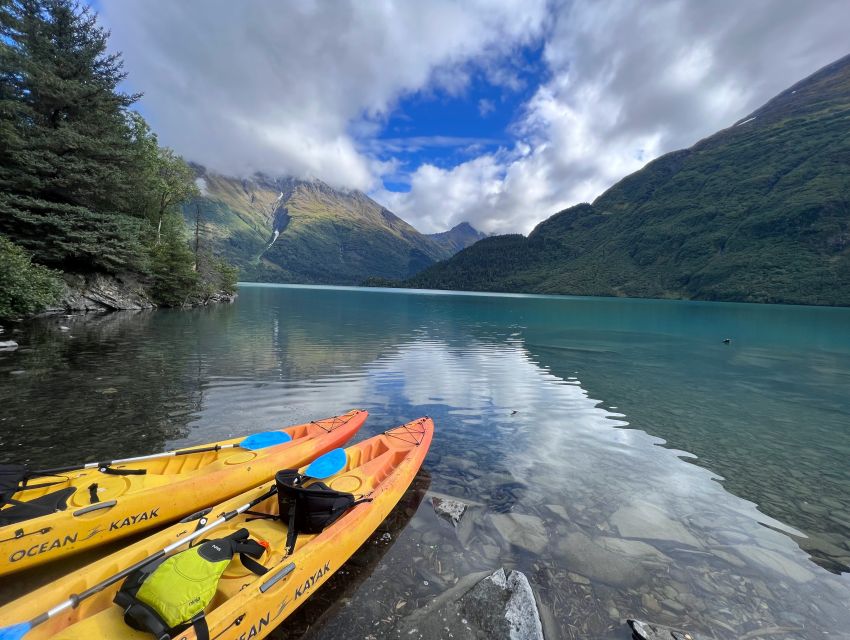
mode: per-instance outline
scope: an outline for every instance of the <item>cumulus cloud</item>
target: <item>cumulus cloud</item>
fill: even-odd
[[[844,0],[824,0],[815,8],[805,3],[770,0],[701,2],[689,0],[668,0],[660,3],[580,0],[554,9],[543,55],[551,78],[537,89],[514,125],[515,147],[474,158],[447,171],[425,164],[411,174],[409,194],[375,193],[395,211],[428,231],[448,228],[464,219],[489,232],[527,232],[538,222],[566,206],[594,199],[608,186],[662,153],[687,146],[737,120],[791,84],[849,52],[845,31],[850,12]]]
[[[424,232],[442,231],[465,219],[487,232],[528,232],[538,221],[571,204],[592,199],[617,180],[665,152],[687,146],[742,117],[787,86],[848,52],[846,29],[850,16],[846,0],[821,0],[816,6],[792,0],[662,0],[650,3],[634,0],[489,0],[409,2],[234,2],[226,0],[124,0],[104,4],[102,17],[124,55],[133,86],[146,92],[142,107],[163,141],[184,155],[225,173],[244,175],[256,171],[319,178],[336,185],[363,189]],[[386,118],[404,95],[438,93],[463,97],[475,72],[506,92],[522,89],[520,48],[542,42],[546,76],[516,116],[506,145],[494,151],[486,140],[443,137],[377,140]],[[410,168],[391,154],[430,147],[464,145],[467,160],[448,168],[427,163]],[[381,189],[381,178],[410,183],[410,192],[400,194]],[[482,118],[496,104],[476,100]]]
[[[188,157],[230,174],[246,174],[255,171],[321,178],[336,185],[367,189],[373,186],[383,168],[359,148],[358,140],[379,129],[380,121],[403,94],[437,88],[458,95],[468,83],[470,60],[483,61],[498,57],[539,34],[546,12],[545,0],[524,1],[494,0],[403,2],[242,2],[227,0],[124,0],[103,4],[102,19],[113,34],[113,42],[122,49],[132,83],[145,91],[142,107],[163,141]]]

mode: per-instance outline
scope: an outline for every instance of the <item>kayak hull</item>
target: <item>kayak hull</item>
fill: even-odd
[[[248,572],[236,558],[223,575],[217,592],[206,613],[210,636],[219,640],[259,639],[265,637],[313,594],[366,541],[399,501],[420,469],[433,437],[433,421],[423,418],[347,448],[347,464],[344,470],[323,481],[333,489],[352,493],[356,496],[368,495],[372,500],[353,507],[338,520],[318,534],[300,534],[292,555],[285,555],[286,525],[279,519],[258,519],[242,514],[209,533],[210,538],[221,537],[241,528],[248,528],[252,538],[269,543],[269,550],[259,561],[268,568],[268,573],[260,577]],[[195,526],[189,523],[170,527],[50,585],[0,608],[0,626],[28,619],[63,600],[71,593],[78,593],[192,532]],[[134,630],[124,623],[121,608],[111,603],[120,583],[80,603],[79,607],[65,612],[30,631],[27,640],[46,638],[86,640],[97,638],[150,640],[150,634]],[[274,484],[269,482],[215,507],[213,513],[230,510],[263,494]],[[277,515],[275,496],[251,510]],[[193,628],[173,637],[182,640],[192,640],[196,637]]]
[[[272,477],[279,468],[300,466],[348,441],[362,425],[368,414],[364,411],[351,411],[341,416],[280,429],[292,438],[289,442],[254,450],[226,447],[238,444],[243,438],[232,439],[192,448],[225,447],[220,450],[112,465],[108,469],[122,471],[145,470],[145,475],[117,475],[94,468],[66,472],[43,478],[48,481],[60,483],[49,487],[20,491],[13,497],[21,501],[31,500],[54,490],[75,487],[64,510],[0,527],[0,576],[33,567],[155,527],[159,527],[240,493]],[[42,483],[40,477],[33,484]]]

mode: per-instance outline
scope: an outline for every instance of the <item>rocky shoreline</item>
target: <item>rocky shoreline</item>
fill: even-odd
[[[55,306],[45,310],[40,315],[49,315],[72,312],[109,312],[113,311],[153,309],[158,307],[150,298],[143,285],[134,277],[127,275],[116,276],[99,273],[85,274],[65,274],[64,279],[64,290]],[[232,303],[238,295],[221,291],[207,297],[188,298],[181,308],[203,306],[218,303]]]

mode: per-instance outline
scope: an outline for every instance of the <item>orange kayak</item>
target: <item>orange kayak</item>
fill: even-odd
[[[345,448],[345,463],[340,471],[322,481],[332,491],[345,492],[360,500],[319,533],[299,533],[288,540],[288,524],[280,518],[277,495],[269,497],[246,513],[238,515],[218,527],[205,537],[218,538],[245,529],[268,549],[257,559],[268,571],[262,575],[253,574],[235,557],[227,567],[205,612],[210,637],[219,640],[253,640],[265,637],[313,594],[364,543],[400,500],[421,467],[432,440],[434,427],[430,418],[422,418]],[[195,526],[190,522],[169,527],[0,608],[0,627],[32,618],[75,593],[80,593],[120,571],[191,534]],[[120,586],[118,582],[30,630],[25,640],[48,638],[84,640],[95,638],[150,640],[153,636],[148,632],[135,630],[125,623],[122,608],[112,602]],[[212,508],[214,514],[229,512],[243,504],[265,496],[274,485],[273,480]],[[190,627],[171,636],[177,640],[196,639],[194,627]],[[257,517],[257,513],[268,514],[267,518]]]
[[[22,489],[13,494],[11,502],[0,511],[0,576],[33,567],[64,556],[177,520],[202,508],[229,498],[272,478],[278,469],[301,466],[348,441],[360,428],[368,415],[366,411],[354,410],[343,415],[242,438],[231,439],[126,462],[119,461],[27,479]],[[248,441],[257,442],[258,436],[266,437],[261,446],[249,448]]]

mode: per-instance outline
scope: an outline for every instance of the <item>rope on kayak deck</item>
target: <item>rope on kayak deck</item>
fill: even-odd
[[[338,416],[332,418],[319,421],[311,421],[311,424],[314,424],[327,433],[329,433],[340,426],[346,423],[350,418],[344,419]],[[321,423],[328,422],[330,419],[331,425],[327,428]]]
[[[425,435],[425,428],[415,431],[407,424],[384,432],[384,436],[396,438],[407,444],[411,444],[415,446],[419,446],[423,440]],[[424,419],[417,422],[417,424],[421,424],[424,420]],[[393,433],[395,432],[403,432],[401,433]]]

